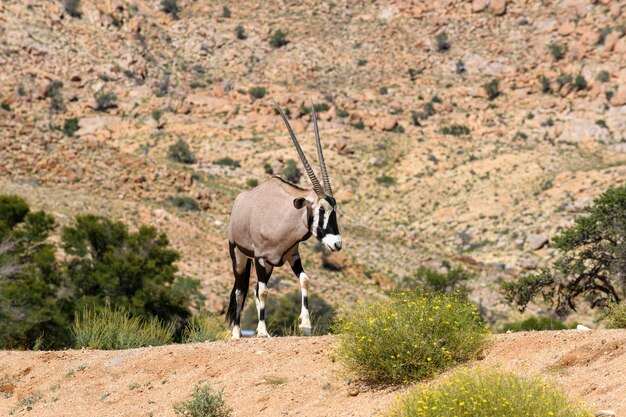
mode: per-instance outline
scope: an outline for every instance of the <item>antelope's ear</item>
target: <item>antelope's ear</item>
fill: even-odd
[[[300,209],[304,207],[305,206],[309,207],[311,206],[311,202],[307,200],[307,199],[303,197],[300,197],[293,200],[293,204],[296,209]]]

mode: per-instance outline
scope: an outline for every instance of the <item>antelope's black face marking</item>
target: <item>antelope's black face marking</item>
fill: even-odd
[[[319,199],[318,203],[314,208],[314,218],[312,226],[312,232],[324,245],[329,251],[339,251],[342,247],[342,241],[337,222],[336,207],[336,202],[334,198],[330,196],[326,196],[323,198]]]

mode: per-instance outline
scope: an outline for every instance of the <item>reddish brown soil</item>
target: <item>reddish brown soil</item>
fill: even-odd
[[[375,390],[355,387],[332,359],[333,337],[293,338],[257,339],[185,345],[176,345],[118,351],[0,352],[0,415],[54,416],[174,416],[173,405],[189,397],[195,385],[207,382],[224,389],[226,397],[236,416],[374,416],[387,409],[397,396],[408,388]],[[508,334],[497,336],[478,366],[500,366],[524,373],[539,374],[554,380],[575,398],[585,399],[595,410],[612,409],[622,416],[626,410],[626,330],[599,330],[589,332],[567,331]],[[28,397],[41,397],[28,406]]]

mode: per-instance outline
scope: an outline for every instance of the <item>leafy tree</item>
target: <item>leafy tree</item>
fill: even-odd
[[[465,269],[460,266],[452,266],[449,262],[444,262],[445,271],[442,272],[422,266],[420,266],[414,274],[403,278],[398,284],[396,288],[399,291],[421,291],[445,293],[452,293],[457,292],[466,293],[467,289],[465,283],[475,277],[474,273]]]
[[[585,301],[593,308],[612,302],[619,303],[626,295],[626,185],[610,188],[594,200],[593,204],[585,209],[586,215],[577,218],[574,225],[553,238],[552,244],[560,251],[560,257],[555,263],[552,269],[544,269],[538,273],[522,277],[519,281],[501,284],[506,300],[519,306],[520,310],[524,310],[528,303],[539,296],[552,304],[552,308],[561,316],[576,308],[579,301]]]

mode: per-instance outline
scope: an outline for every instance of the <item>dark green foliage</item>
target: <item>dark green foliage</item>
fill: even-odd
[[[179,18],[179,14],[181,10],[178,4],[178,0],[161,0],[161,7],[162,11],[166,13],[171,15],[173,19],[177,19]]]
[[[592,206],[585,208],[586,215],[578,217],[573,226],[563,231],[552,240],[552,245],[561,253],[552,269],[545,269],[538,273],[522,277],[519,281],[501,284],[506,300],[517,305],[522,310],[535,298],[539,296],[551,303],[557,313],[563,315],[576,308],[577,302],[582,301],[589,303],[592,308],[605,305],[611,302],[619,303],[626,296],[626,185],[610,188],[596,199]]]
[[[170,146],[168,152],[168,158],[176,162],[187,164],[191,164],[196,162],[194,154],[191,151],[188,144],[182,139],[179,139],[176,143]]]
[[[81,18],[82,14],[80,10],[80,0],[64,0],[64,8],[65,12],[69,14],[72,17],[77,18]]]
[[[156,317],[165,322],[173,322],[178,329],[189,315],[188,304],[192,298],[200,302],[197,281],[178,276],[174,263],[180,258],[178,252],[169,248],[167,237],[151,227],[140,226],[136,232],[129,232],[125,224],[94,215],[81,215],[70,225],[62,228],[60,244],[66,255],[62,261],[57,261],[54,247],[47,239],[54,228],[54,218],[43,212],[29,212],[28,207],[21,198],[13,196],[0,196],[0,347],[32,347],[41,336],[45,348],[70,347],[74,343],[69,327],[76,313],[89,309],[99,309],[108,305],[112,308],[127,308],[132,316]]]
[[[455,66],[455,70],[456,74],[460,75],[465,73],[466,72],[466,68],[465,65],[463,61],[459,59],[456,63]]]
[[[222,17],[226,18],[230,18],[231,17],[231,13],[230,9],[226,6],[224,4],[222,11]]]
[[[355,128],[359,130],[363,130],[365,127],[364,122],[362,120],[358,120],[358,121],[351,125]]]
[[[502,332],[513,331],[511,332],[530,331],[559,330],[561,330],[572,328],[565,325],[562,321],[545,317],[531,317],[522,321],[512,322],[505,323],[502,328]]]
[[[567,53],[568,49],[566,45],[564,45],[554,42],[553,42],[548,45],[548,48],[554,60],[555,61],[559,61],[563,59]]]
[[[413,81],[417,80],[418,75],[419,75],[423,72],[414,68],[409,68],[408,71],[409,76],[411,81]]]
[[[163,114],[163,110],[160,109],[156,109],[151,112],[151,116],[155,121],[159,122]]]
[[[0,104],[0,108],[1,108],[6,111],[10,112],[12,110],[9,104],[5,101],[4,101]]]
[[[499,81],[496,79],[494,79],[482,86],[487,94],[488,100],[493,100],[498,97],[501,93],[499,89]]]
[[[596,125],[605,129],[608,129],[608,127],[605,121],[606,120],[601,119],[597,119],[595,123]]]
[[[217,165],[231,167],[232,169],[241,167],[240,166],[240,162],[237,160],[233,159],[229,157],[224,157],[213,162]]]
[[[293,183],[298,183],[302,174],[295,160],[289,158],[286,162],[285,167],[283,173],[287,180]]]
[[[329,111],[330,107],[327,103],[321,103],[314,103],[312,107],[314,108],[317,113]],[[300,108],[300,112],[303,114],[307,115],[312,113],[312,108],[303,104],[302,104]]]
[[[191,197],[187,196],[170,196],[169,201],[177,208],[183,211],[199,211],[200,209],[199,205],[196,200]]]
[[[238,25],[235,29],[235,32],[237,39],[242,40],[243,40],[247,39],[247,35],[243,26],[242,25]]]
[[[539,79],[540,80],[541,88],[542,93],[547,94],[552,92],[551,80],[547,77],[543,75],[541,75]]]
[[[251,188],[257,187],[259,183],[257,179],[251,178],[247,180],[246,181],[246,185]]]
[[[269,319],[268,324],[268,330],[271,335],[278,336],[284,336],[293,335],[298,326],[301,309],[301,294],[299,290],[295,290],[279,297],[269,296],[266,302],[266,317]],[[314,335],[324,335],[329,333],[332,322],[335,316],[335,309],[321,297],[309,295],[309,307],[313,328],[312,330]],[[256,307],[253,302],[248,305],[243,314],[242,318],[243,328],[248,329],[255,329],[258,319]]]
[[[599,31],[599,36],[597,41],[597,45],[604,45],[607,36],[612,32],[612,28],[607,26]]]
[[[447,33],[443,32],[438,34],[435,37],[435,41],[436,49],[438,52],[442,52],[446,51],[450,49],[450,44],[448,40]]]
[[[344,118],[345,118],[349,116],[349,112],[346,110],[341,109],[337,108],[336,111],[336,113],[337,117]]]
[[[465,283],[475,277],[475,274],[467,270],[460,266],[453,266],[446,262],[445,265],[445,271],[442,272],[422,266],[421,265],[413,275],[404,277],[396,286],[396,290],[401,291],[420,291],[446,293],[452,293],[459,292],[465,294],[467,290]]]
[[[467,126],[463,125],[453,124],[453,125],[442,127],[441,132],[445,135],[457,136],[468,135],[470,134],[470,130]]]
[[[563,88],[565,85],[572,84],[573,80],[573,77],[569,74],[562,74],[557,78],[557,82],[559,89]]]
[[[573,86],[574,90],[577,91],[583,90],[587,88],[587,82],[583,75],[579,74],[580,75],[577,75],[574,81]]]
[[[376,182],[379,184],[386,186],[390,186],[395,184],[397,180],[393,177],[384,174],[376,178]]]
[[[607,83],[610,79],[610,75],[608,71],[604,70],[603,70],[599,72],[596,78],[596,80],[602,83]]]
[[[266,162],[263,165],[264,172],[269,175],[273,175],[273,169],[270,163]]]
[[[45,97],[51,99],[50,104],[50,113],[59,113],[65,111],[64,99],[61,90],[63,86],[63,82],[59,81],[52,81],[47,87]]]
[[[72,137],[73,136],[75,132],[79,130],[79,126],[78,119],[76,118],[69,118],[64,121],[63,130],[66,136]]]
[[[194,389],[193,398],[188,401],[184,401],[174,406],[175,414],[187,417],[230,417],[233,411],[227,406],[223,397],[223,390],[214,390],[208,383],[201,387],[196,386]]]
[[[359,59],[357,62],[357,66],[361,67],[366,65],[368,61],[364,59]]]
[[[607,309],[606,313],[603,317],[602,320],[607,328],[619,329],[626,329],[626,304],[612,302],[607,304]]]
[[[248,92],[251,96],[256,99],[260,99],[264,97],[266,95],[267,91],[264,87],[260,87],[259,86],[251,88]]]
[[[95,94],[96,106],[96,111],[106,111],[117,106],[116,102],[117,98],[116,94],[110,92],[100,91]]]
[[[282,29],[278,29],[274,31],[270,37],[269,42],[270,46],[274,48],[279,48],[288,44],[290,42],[286,39],[287,33],[281,30]]]
[[[388,88],[383,86],[384,87],[380,87],[379,92],[379,94],[384,95],[388,94]]]

